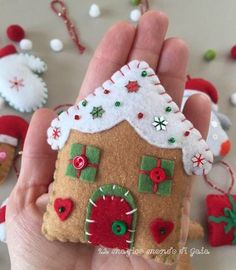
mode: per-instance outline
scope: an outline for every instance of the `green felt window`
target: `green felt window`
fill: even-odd
[[[95,181],[99,163],[100,157],[100,151],[97,147],[74,143],[74,144],[71,145],[70,156],[68,160],[68,165],[65,174],[75,179],[78,179],[89,182],[93,182]],[[86,159],[86,163],[85,165],[78,168],[78,167],[74,166],[73,159],[77,157],[81,157],[82,156]]]
[[[150,156],[143,156],[141,162],[140,170],[139,174],[138,183],[138,190],[139,192],[150,193],[154,193],[158,195],[167,196],[171,195],[172,186],[173,182],[174,170],[175,164],[173,160],[160,159]],[[161,168],[164,172],[165,176],[163,180],[162,181],[157,183],[153,181],[150,175],[151,171],[156,168]]]

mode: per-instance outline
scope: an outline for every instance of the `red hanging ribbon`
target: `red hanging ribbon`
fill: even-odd
[[[51,9],[60,17],[62,18],[66,26],[70,36],[73,41],[81,54],[84,52],[85,48],[83,45],[81,45],[78,34],[74,25],[70,19],[65,5],[63,1],[59,0],[52,0],[50,6],[51,4]]]
[[[227,191],[228,192],[226,192],[212,183],[211,179],[206,175],[204,174],[203,176],[206,183],[213,188],[218,191],[222,193],[223,194],[230,195],[234,185],[235,181],[234,173],[230,165],[224,161],[220,161],[218,162],[221,166],[226,167],[226,168],[228,171],[230,175],[231,181],[231,183]]]

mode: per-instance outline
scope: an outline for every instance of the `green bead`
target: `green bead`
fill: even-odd
[[[173,109],[169,106],[167,107],[166,107],[165,111],[167,112],[171,112],[172,110]]]
[[[168,142],[171,144],[175,143],[175,141],[176,141],[174,137],[170,137],[172,138],[168,139]]]
[[[125,222],[118,220],[114,222],[113,221],[112,227],[112,231],[114,234],[119,236],[125,234],[127,230],[127,224],[126,226]]]
[[[84,106],[84,108],[87,104],[88,103],[87,100],[83,100],[82,102],[82,106]]]
[[[140,0],[131,0],[131,4],[134,6],[136,6],[140,4]]]
[[[142,77],[146,77],[147,75],[147,71],[142,71],[141,75]]]
[[[116,101],[115,104],[116,107],[118,107],[122,104],[121,103],[120,101]]]
[[[216,52],[214,50],[210,49],[206,51],[204,55],[204,59],[207,61],[211,61],[215,59],[216,57]]]

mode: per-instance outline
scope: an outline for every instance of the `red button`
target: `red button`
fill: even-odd
[[[165,180],[166,179],[166,175],[164,170],[162,168],[158,167],[159,168],[155,168],[151,170],[150,175],[151,180],[155,183],[159,183]]]
[[[79,156],[75,156],[73,159],[73,163],[72,163],[75,169],[81,170],[82,169],[86,167],[87,167],[88,163],[87,157],[85,155],[81,155]]]

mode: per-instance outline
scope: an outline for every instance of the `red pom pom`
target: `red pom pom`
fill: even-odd
[[[232,47],[231,50],[231,57],[236,60],[236,45]]]
[[[25,32],[23,28],[21,26],[17,25],[11,25],[7,28],[6,32],[9,39],[16,42],[20,42],[25,36]]]

